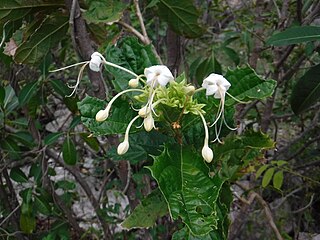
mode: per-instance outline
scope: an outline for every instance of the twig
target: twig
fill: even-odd
[[[138,18],[142,32],[143,35],[145,40],[144,39],[145,44],[150,44],[151,42],[147,34],[143,19],[139,5],[139,1],[138,0],[134,0],[134,4],[136,9],[136,14]]]
[[[99,203],[105,191],[105,186],[113,173],[114,173],[115,170],[113,168],[110,173],[105,177],[101,185],[101,188],[100,192],[98,196],[98,201]]]
[[[148,44],[145,42],[145,38],[144,37],[140,32],[130,25],[122,21],[118,21],[117,23],[125,28],[130,32],[134,34],[134,35],[140,39],[140,41],[144,43],[144,44]]]
[[[253,197],[250,196],[249,199],[252,199],[251,203],[249,200],[250,206],[254,199],[258,199],[257,200],[262,207],[263,207],[265,214],[270,226],[274,232],[278,240],[283,240],[283,239],[273,219],[272,213],[267,202],[257,193],[247,187],[241,183],[240,182],[236,182],[236,186],[237,185],[241,188],[246,191],[250,191],[250,195],[253,195]],[[244,203],[248,204],[247,202]]]
[[[126,184],[122,192],[124,195],[128,189],[130,183],[131,175],[131,168],[130,163],[131,162],[127,161],[127,167],[128,165],[127,170],[127,179]]]
[[[297,210],[290,212],[294,214],[299,213],[310,207],[312,205],[314,196],[314,192],[311,197],[310,202],[304,207]]]
[[[20,205],[17,205],[17,207],[9,213],[6,217],[0,224],[1,227],[15,212],[20,208]]]

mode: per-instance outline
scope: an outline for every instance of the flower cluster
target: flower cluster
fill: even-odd
[[[213,152],[209,145],[209,132],[208,127],[215,127],[215,141],[221,142],[219,137],[223,122],[231,131],[236,129],[229,127],[225,120],[224,113],[226,94],[237,100],[227,92],[231,86],[230,82],[221,75],[213,73],[204,79],[201,88],[197,89],[194,86],[186,84],[185,80],[180,81],[176,81],[171,72],[165,65],[156,65],[144,69],[144,74],[139,75],[127,69],[113,63],[108,62],[100,53],[96,52],[91,55],[91,60],[75,64],[55,71],[60,71],[78,65],[82,65],[78,77],[76,84],[72,86],[73,90],[71,94],[72,96],[76,91],[85,68],[88,64],[91,70],[96,72],[100,71],[103,65],[108,65],[122,70],[132,75],[134,77],[128,81],[129,88],[119,93],[112,98],[105,108],[97,112],[95,117],[96,121],[101,122],[107,120],[110,114],[112,104],[122,95],[129,92],[141,92],[135,97],[137,101],[142,103],[140,109],[137,109],[138,114],[130,121],[126,129],[123,142],[118,145],[117,152],[120,155],[125,154],[129,148],[129,136],[130,130],[133,124],[137,119],[142,118],[144,129],[148,132],[156,128],[155,121],[159,116],[158,106],[163,105],[180,109],[182,114],[192,114],[200,116],[205,132],[204,144],[202,150],[202,155],[205,161],[209,163],[213,160]],[[205,112],[202,108],[206,105],[200,104],[193,98],[193,95],[201,90],[205,90],[207,96],[213,95],[213,97],[220,100],[217,113],[215,118],[211,124],[207,124],[204,116]]]

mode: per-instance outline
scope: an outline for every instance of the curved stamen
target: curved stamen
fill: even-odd
[[[73,88],[73,90],[70,95],[65,96],[68,97],[70,97],[75,93],[77,89],[83,74],[83,72],[85,68],[89,63],[90,62],[86,62],[80,69],[77,79],[77,81],[75,85],[74,86],[70,86],[70,88]]]
[[[88,61],[83,61],[85,62],[81,62],[70,65],[65,67],[49,71],[50,72],[56,72],[64,70],[72,67],[84,64],[88,65],[87,64],[90,62]]]
[[[247,104],[249,102],[245,102],[238,99],[230,94],[231,93],[226,92],[226,94],[239,103],[243,104]]]
[[[129,139],[129,132],[132,125],[140,116],[138,115],[132,119],[128,125],[126,129],[124,141],[128,141]]]
[[[203,115],[200,111],[197,111],[200,116],[202,120],[205,132],[204,146],[208,146],[209,138],[209,133],[207,124]]]

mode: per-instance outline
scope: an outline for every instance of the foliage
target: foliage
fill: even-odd
[[[319,197],[319,62],[319,19],[320,7],[317,1],[248,1],[200,1],[182,0],[122,1],[83,0],[79,1],[45,0],[3,0],[0,4],[0,80],[0,237],[8,239],[150,239],[272,239],[274,234],[287,238],[300,236],[301,231],[310,233],[319,232],[317,204]],[[259,204],[250,205],[251,212],[245,211],[252,202],[253,195]],[[91,55],[96,48],[103,55]]]

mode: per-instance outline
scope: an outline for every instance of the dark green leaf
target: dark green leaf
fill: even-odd
[[[100,147],[99,143],[96,137],[90,136],[90,134],[86,133],[80,133],[80,136],[88,146],[92,149],[97,152],[98,150],[99,152]]]
[[[44,143],[45,145],[49,145],[55,143],[59,138],[60,137],[65,134],[62,132],[58,132],[56,133],[52,133],[48,134],[45,138],[44,136]]]
[[[270,182],[273,176],[275,170],[276,169],[272,167],[268,169],[265,173],[262,180],[262,187],[266,187]]]
[[[4,152],[5,153],[9,155],[9,157],[15,160],[20,158],[20,148],[17,144],[13,137],[11,136],[6,137],[8,138],[3,139],[0,143],[0,147]]]
[[[53,15],[47,17],[43,22],[39,28],[25,41],[20,45],[18,47],[15,53],[14,58],[15,62],[19,63],[28,64],[35,64],[40,62],[45,56],[51,48],[65,36],[68,28],[68,18],[62,15]]]
[[[37,93],[38,87],[38,81],[34,81],[34,82],[29,83],[24,86],[21,90],[18,97],[20,106],[23,106],[28,103],[33,96]]]
[[[16,142],[21,144],[27,147],[31,148],[35,146],[35,142],[30,132],[22,131],[20,131],[10,135]]]
[[[220,63],[217,60],[214,56],[215,55],[211,55],[210,57],[204,59],[198,66],[196,72],[196,78],[200,85],[205,77],[214,72],[218,74],[221,74],[222,70]]]
[[[293,88],[291,98],[291,107],[295,114],[299,114],[306,110],[320,99],[320,64],[311,68],[301,77]]]
[[[273,185],[275,188],[280,190],[282,186],[284,178],[283,173],[283,171],[279,170],[281,171],[276,172],[273,177]]]
[[[182,148],[179,146],[170,146],[159,156],[154,158],[154,164],[150,169],[153,177],[157,180],[159,187],[165,198],[168,204],[170,213],[173,219],[177,219],[180,217],[194,235],[203,235],[207,234],[212,230],[217,227],[218,222],[216,201],[217,201],[223,182],[217,174],[213,178],[209,177],[209,169],[198,152],[194,152],[192,148],[188,147]]]
[[[57,181],[55,185],[56,189],[60,188],[64,190],[74,190],[76,188],[76,184],[73,182],[66,180],[59,180],[61,181]]]
[[[0,87],[0,106],[3,105],[6,93],[5,92],[5,88],[1,86]]]
[[[153,226],[158,218],[163,216],[168,213],[167,203],[163,197],[161,192],[157,189],[158,190],[155,190],[150,194],[143,200],[142,201],[140,205],[138,205],[130,215],[130,216],[126,218],[124,222],[120,225],[125,228],[127,229],[138,228],[148,228]]]
[[[99,22],[110,24],[119,21],[122,16],[124,11],[127,7],[127,5],[120,1],[114,0],[105,1],[103,0],[89,0],[90,4],[89,5],[89,9],[85,12],[84,16],[87,21],[95,23],[101,23]]]
[[[267,40],[266,44],[271,45],[278,46],[282,46],[286,45],[295,44],[312,41],[319,40],[320,40],[320,27],[314,26],[294,26],[296,27],[289,28],[284,31],[280,33],[275,34]]]
[[[13,168],[12,170],[11,168],[10,174],[10,178],[19,183],[24,183],[28,182],[28,178],[23,171],[19,168]]]
[[[65,97],[71,94],[71,89],[67,87],[65,83],[64,84],[61,80],[57,80],[53,79],[51,81],[50,79],[50,84],[55,92],[59,94],[60,96],[64,98]]]
[[[276,86],[276,81],[272,80],[264,80],[259,76],[255,72],[252,68],[248,67],[238,68],[234,70],[228,69],[225,78],[232,84],[228,91],[231,95],[242,101],[251,101],[257,99],[263,99],[267,97],[271,96]],[[233,99],[226,97],[226,105],[231,105],[235,103]]]
[[[117,103],[114,104],[110,113],[110,117],[106,121],[98,122],[95,120],[95,116],[98,111],[104,109],[106,105],[105,101],[100,100],[89,96],[86,96],[82,101],[78,103],[78,105],[81,115],[81,119],[84,125],[89,128],[89,130],[93,132],[94,135],[102,135],[113,134],[124,133],[130,120],[135,116],[135,113],[127,102],[117,98]],[[139,130],[133,127],[132,132]]]
[[[62,155],[64,160],[64,162],[68,165],[75,165],[77,162],[77,154],[75,146],[72,140],[68,134],[63,143]]]
[[[223,47],[222,49],[226,54],[235,64],[235,65],[239,65],[240,61],[239,55],[238,55],[236,51],[231,48],[227,47]]]
[[[49,203],[46,199],[41,196],[39,196],[35,195],[34,198],[34,203],[37,210],[41,213],[45,215],[50,215],[51,213],[51,208]]]
[[[19,105],[18,100],[18,99],[15,94],[14,89],[9,85],[5,87],[5,96],[4,100],[3,105],[6,110],[6,113],[10,113],[13,110]]]
[[[191,0],[159,0],[158,7],[158,14],[160,18],[168,23],[173,30],[179,34],[189,38],[194,38],[199,37],[203,34],[204,30],[199,21],[200,19],[200,14],[198,10],[194,5],[194,2]]]

